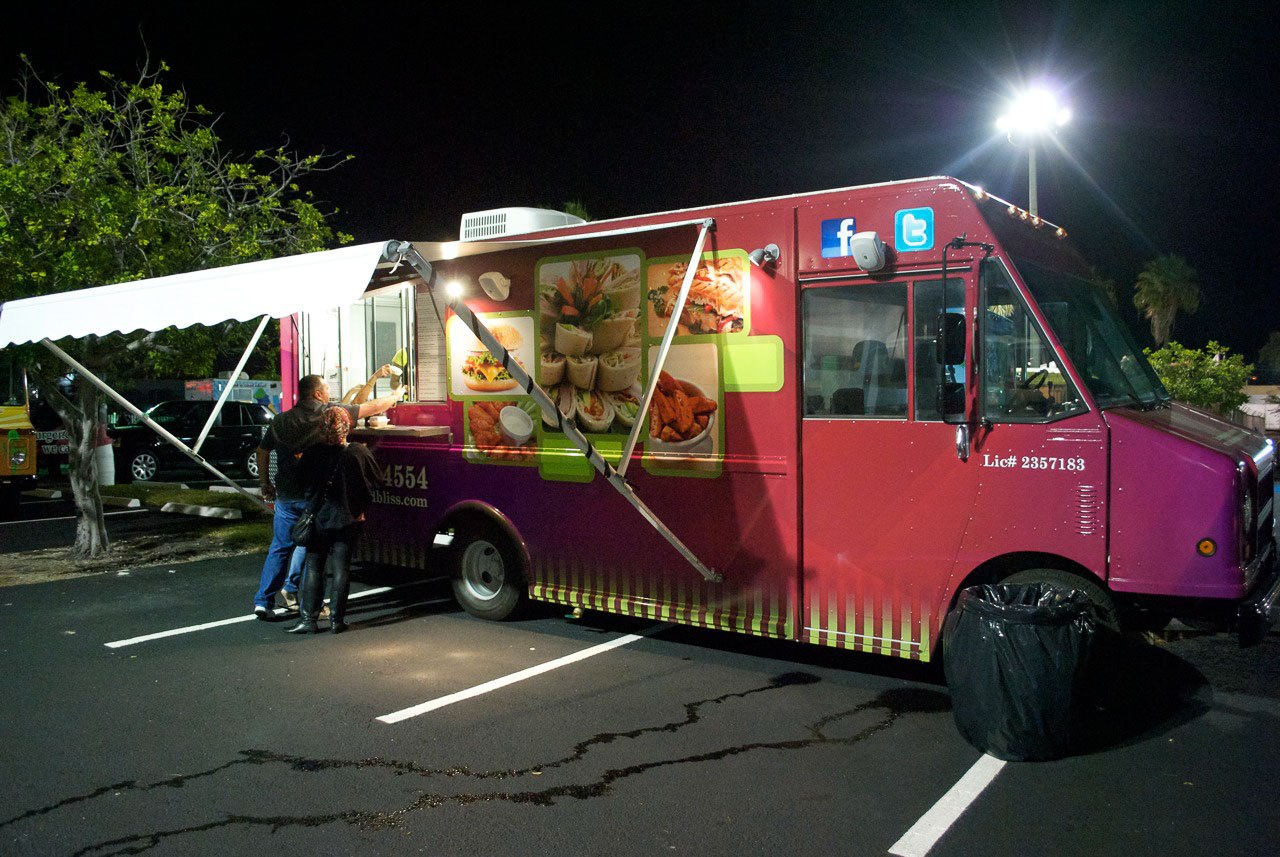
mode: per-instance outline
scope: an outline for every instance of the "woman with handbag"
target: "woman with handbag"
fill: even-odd
[[[330,631],[339,633],[347,629],[344,617],[348,594],[351,556],[360,533],[374,488],[381,482],[381,473],[371,453],[363,444],[347,444],[347,436],[352,424],[349,414],[342,408],[329,408],[323,415],[322,442],[305,451],[302,462],[310,484],[310,505],[293,528],[294,539],[308,547],[300,607],[301,621],[286,632],[299,634],[316,633],[318,617],[323,605],[324,580],[327,572],[333,577],[330,595]]]

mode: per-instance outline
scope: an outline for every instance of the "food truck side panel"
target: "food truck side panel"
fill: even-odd
[[[474,389],[499,383],[466,375],[481,363],[468,346],[469,334],[448,322],[448,404],[399,405],[392,414],[396,424],[448,424],[453,442],[377,438],[376,455],[393,479],[425,464],[425,508],[391,496],[410,492],[392,487],[371,515],[365,551],[389,560],[406,553],[404,533],[413,533],[419,554],[437,526],[451,526],[450,510],[490,508],[518,534],[529,559],[529,592],[536,598],[651,618],[775,637],[794,637],[798,591],[797,430],[793,347],[795,290],[784,268],[792,253],[792,211],[774,206],[773,210],[719,216],[702,263],[743,288],[742,307],[704,307],[680,328],[666,369],[691,397],[715,404],[706,429],[662,444],[646,429],[627,475],[637,493],[704,563],[724,576],[723,583],[707,583],[558,433],[538,420],[533,437],[522,445],[493,430],[493,417],[508,405],[534,411],[519,390]],[[456,278],[472,284],[467,304],[518,344],[511,351],[555,394],[572,382],[575,393],[611,392],[630,377],[625,362],[605,373],[599,365],[594,385],[579,371],[575,382],[542,360],[546,352],[584,362],[635,347],[644,361],[637,380],[646,378],[665,324],[656,301],[683,274],[697,231],[687,228],[492,254],[437,265],[441,282]],[[613,292],[614,316],[635,310],[636,330],[600,354],[560,354],[552,322],[540,310],[562,280],[581,288],[587,269],[593,277],[616,263],[635,276]],[[747,252],[768,242],[784,245],[783,270],[766,272],[747,263]],[[619,421],[602,431],[597,424],[588,436],[614,462],[626,436]],[[508,299],[495,301],[473,287],[487,272],[499,272],[511,283]],[[428,295],[419,294],[418,314],[433,313]]]

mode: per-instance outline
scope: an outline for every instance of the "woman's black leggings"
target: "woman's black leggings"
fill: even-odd
[[[312,619],[318,616],[322,608],[326,572],[333,577],[330,592],[330,613],[332,621],[343,621],[350,584],[349,574],[352,555],[360,529],[359,524],[340,530],[317,529],[318,538],[316,546],[308,547],[305,560],[301,607],[303,615]]]

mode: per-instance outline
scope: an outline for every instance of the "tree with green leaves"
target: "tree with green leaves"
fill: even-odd
[[[1162,255],[1148,262],[1138,277],[1135,285],[1134,304],[1150,322],[1153,339],[1158,346],[1168,342],[1178,313],[1194,313],[1199,309],[1200,290],[1196,280],[1197,274],[1182,257],[1175,255]]]
[[[224,151],[209,112],[162,82],[168,66],[143,67],[135,79],[124,80],[103,71],[95,84],[80,82],[69,88],[41,78],[23,56],[24,70],[0,102],[0,301],[166,275],[322,249],[351,239],[328,226],[326,213],[298,183],[308,175],[335,167],[339,160],[323,155],[299,155],[279,147],[240,158]],[[101,393],[83,378],[66,379],[66,368],[45,349],[28,345],[20,351],[44,395],[62,419],[71,439],[70,478],[79,517],[73,555],[93,557],[108,549],[93,453],[100,420]],[[246,343],[253,326],[235,323],[218,327],[115,334],[62,341],[58,345],[102,378],[124,380],[149,369],[196,374],[210,374],[217,348]]]
[[[1253,364],[1246,364],[1242,355],[1229,353],[1228,348],[1212,340],[1203,350],[1187,348],[1172,340],[1165,346],[1157,350],[1144,349],[1153,368],[1172,397],[1178,401],[1224,414],[1237,408],[1249,399],[1243,391],[1254,368]]]

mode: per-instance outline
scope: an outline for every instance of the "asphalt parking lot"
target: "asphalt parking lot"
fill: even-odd
[[[501,625],[475,620],[456,610],[443,579],[372,567],[358,568],[349,634],[298,638],[282,633],[288,623],[253,621],[247,608],[261,558],[247,556],[0,589],[0,659],[7,684],[0,727],[0,853],[73,855],[251,853],[430,854],[932,854],[1271,854],[1280,829],[1269,784],[1280,760],[1280,640],[1241,652],[1223,635],[1136,648],[1128,663],[1124,695],[1106,712],[1084,753],[1052,764],[996,764],[963,742],[952,724],[947,690],[930,669],[886,659],[593,615],[572,622],[550,608]]]

